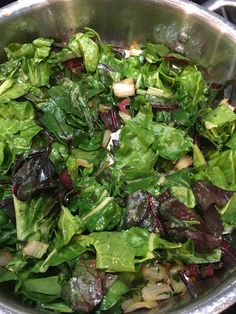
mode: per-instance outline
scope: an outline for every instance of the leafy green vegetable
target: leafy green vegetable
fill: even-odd
[[[105,187],[96,182],[95,178],[92,177],[88,178],[84,178],[79,180],[76,184],[80,190],[80,194],[76,201],[76,211],[79,211],[81,221],[86,229],[90,231],[90,232],[95,231],[111,230],[118,225],[121,219],[123,212],[121,208],[116,204],[114,198],[110,196],[108,192]]]
[[[13,280],[17,280],[18,278],[15,273],[9,270],[5,269],[1,268],[3,269],[0,269],[0,283],[3,282]]]
[[[196,264],[215,263],[220,261],[221,257],[221,250],[219,249],[215,249],[210,253],[196,253],[194,250],[194,246],[192,241],[188,240],[187,242],[183,244],[180,248],[171,250],[171,251],[166,250],[166,256],[162,257],[165,259],[172,261],[179,261],[190,264]]]
[[[84,34],[82,33],[80,33],[76,35],[75,39],[77,40],[79,47],[81,53],[84,59],[84,63],[87,71],[89,72],[93,72],[96,70],[99,58],[99,49],[97,44],[91,39]]]
[[[140,111],[135,118],[132,119],[122,128],[120,136],[120,146],[118,150],[115,155],[115,159],[116,163],[113,173],[114,178],[118,178],[123,175],[128,184],[133,182],[131,180],[144,179],[148,176],[153,176],[153,168],[156,162],[157,158],[157,154],[150,147],[154,141],[154,135],[151,130],[152,130],[152,114],[150,106],[143,106]],[[145,188],[146,182],[141,180],[138,185],[136,190],[140,189]],[[135,191],[132,189],[133,193]]]
[[[58,249],[68,244],[73,236],[77,234],[81,234],[83,231],[83,226],[79,216],[73,216],[70,211],[66,207],[62,206],[61,211],[59,215],[58,226],[58,232],[56,235],[55,247]]]
[[[108,291],[105,295],[101,304],[100,309],[104,311],[110,309],[119,301],[123,294],[124,294],[129,291],[129,288],[125,282],[118,278],[116,280],[109,289]]]
[[[159,155],[163,158],[172,160],[174,161],[178,159],[191,150],[192,146],[192,142],[191,138],[187,136],[185,132],[183,130],[174,128],[166,125],[159,124],[155,124],[153,127],[153,131],[156,137],[155,142],[154,140],[153,148],[158,151]]]
[[[42,197],[26,202],[19,201],[15,196],[13,196],[14,202],[16,219],[17,239],[21,241],[28,240],[35,240],[48,242],[51,235],[49,230],[53,227],[55,218],[52,210],[56,203],[55,199],[48,197],[49,198]],[[51,211],[51,215],[49,215]]]
[[[198,146],[195,144],[193,147],[193,163],[195,167],[199,167],[206,166],[206,161],[203,154],[202,153]]]
[[[235,197],[236,187],[236,160],[235,113],[227,100],[219,101],[225,86],[213,85],[206,87],[202,72],[195,61],[172,51],[163,44],[148,43],[140,48],[134,44],[129,51],[102,42],[100,37],[93,29],[85,28],[85,32],[76,34],[66,43],[55,43],[52,39],[38,38],[29,43],[11,43],[5,50],[8,60],[0,66],[0,250],[2,267],[0,271],[0,282],[15,281],[15,292],[27,303],[38,308],[68,313],[82,312],[111,313],[121,313],[122,302],[134,291],[141,295],[148,279],[144,271],[154,271],[149,264],[171,263],[171,268],[176,264],[199,264],[218,263],[221,258],[221,235],[236,227]],[[176,162],[187,154],[193,158],[193,165],[181,164]],[[123,97],[118,97],[114,82],[119,83]],[[133,93],[125,92],[128,81]]]
[[[44,294],[49,295],[54,295],[59,296],[61,291],[61,287],[59,283],[59,277],[57,276],[53,276],[49,277],[33,279],[28,279],[23,281],[24,289],[31,292]]]
[[[106,232],[92,233],[88,236],[81,236],[77,238],[80,244],[85,246],[94,245],[97,254],[96,259],[96,267],[99,269],[106,269],[107,271],[128,272],[135,272],[135,263],[140,263],[148,259],[154,258],[153,252],[155,249],[176,248],[181,247],[181,244],[176,243],[172,243],[160,238],[157,234],[151,233],[144,229],[140,228],[132,228],[128,230],[120,232]]]
[[[199,131],[200,129],[201,134],[217,145],[221,146],[227,141],[234,131],[235,130],[235,126],[236,114],[230,109],[228,105],[224,103],[224,101],[219,104],[217,108],[209,110],[204,116],[203,114],[202,123],[204,124],[204,128],[201,126],[199,126]]]
[[[41,131],[41,127],[38,126],[34,121],[34,111],[32,105],[28,102],[20,102],[12,101],[7,104],[0,106],[0,124],[1,130],[0,139],[1,143],[0,148],[0,161],[3,166],[1,170],[6,173],[8,171],[11,164],[15,159],[16,155],[23,154],[27,154],[30,150],[32,139],[35,135]],[[8,155],[11,151],[11,157]]]
[[[74,182],[78,177],[78,170],[79,166],[86,168],[91,170],[91,172],[95,169],[99,167],[100,164],[105,157],[107,153],[103,148],[98,149],[100,150],[90,151],[84,151],[80,149],[76,149],[72,150],[71,154],[67,160],[66,164],[68,169],[68,171]]]
[[[51,310],[58,312],[69,313],[73,313],[73,310],[71,308],[61,301],[57,301],[59,302],[55,302],[44,304],[42,304],[42,307],[46,309]]]
[[[223,189],[229,190],[236,191],[236,151],[234,150],[225,150],[224,152],[220,153],[217,152],[216,154],[212,156],[208,163],[209,167],[208,165],[207,173],[210,180],[214,185],[219,187]]]
[[[233,195],[225,206],[220,210],[221,216],[221,218],[223,222],[226,227],[235,227],[236,225],[236,218],[235,220],[236,214],[236,193],[233,194]]]

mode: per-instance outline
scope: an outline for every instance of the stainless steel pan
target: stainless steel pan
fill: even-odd
[[[0,10],[0,60],[4,60],[4,47],[11,42],[26,42],[40,36],[66,39],[72,34],[86,26],[96,29],[106,41],[121,45],[126,45],[133,40],[144,44],[147,40],[158,42],[164,42],[171,48],[199,61],[199,63],[207,68],[208,79],[214,82],[223,82],[234,77],[236,70],[236,27],[209,10],[216,10],[224,6],[236,6],[236,0],[211,0],[207,2],[204,8],[184,0],[25,0],[21,0]],[[217,286],[206,284],[203,294],[195,300],[188,297],[182,300],[176,299],[169,301],[167,306],[161,312],[177,314],[197,314],[219,313],[228,307],[236,301],[236,272],[232,266],[226,269],[224,273],[219,279]],[[0,292],[0,313],[36,313],[37,311],[23,305],[12,296],[6,285]]]

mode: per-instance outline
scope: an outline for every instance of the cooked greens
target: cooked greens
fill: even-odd
[[[157,306],[157,301],[187,291],[181,279],[186,277],[191,269],[190,278],[212,274],[222,260],[221,253],[225,253],[226,242],[222,242],[223,234],[236,227],[236,116],[234,108],[227,99],[222,99],[222,88],[218,90],[212,85],[208,85],[204,78],[204,71],[193,61],[170,50],[162,44],[148,43],[141,48],[133,46],[128,50],[103,43],[96,32],[87,28],[84,33],[78,33],[66,43],[58,45],[54,40],[39,38],[30,43],[12,43],[5,49],[7,60],[0,68],[0,282],[15,282],[15,293],[20,294],[25,302],[38,307],[63,313],[118,313]]]

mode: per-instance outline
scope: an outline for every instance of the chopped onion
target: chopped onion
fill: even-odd
[[[111,108],[107,106],[100,104],[99,105],[99,111],[102,112],[108,112]]]
[[[166,280],[168,278],[168,274],[166,268],[163,266],[159,264],[154,268],[150,267],[149,267],[145,265],[142,268],[142,274],[145,279],[150,280],[154,280],[159,281]]]
[[[134,299],[127,299],[129,300],[125,300],[122,304],[122,306],[121,306],[124,313],[129,313],[141,308],[146,308],[150,309],[158,306],[157,302],[153,301],[138,301]]]
[[[175,168],[178,170],[180,170],[188,167],[192,165],[193,164],[193,160],[192,157],[191,157],[187,155],[186,155],[182,157],[181,157],[175,165]]]
[[[9,264],[13,258],[12,254],[8,252],[0,252],[0,267],[5,266]]]
[[[111,132],[112,134],[111,130],[107,129],[108,130],[105,130],[102,143],[101,146],[104,148],[106,148],[109,142],[111,137]]]
[[[229,101],[230,100],[226,98],[224,99],[220,102],[220,105],[226,105],[230,110],[234,112],[235,108],[234,106],[230,105]]]
[[[27,256],[32,256],[39,259],[45,254],[48,248],[48,244],[43,243],[38,241],[33,240],[29,240],[27,244],[23,249],[23,254]]]
[[[141,49],[137,49],[132,47],[131,49],[130,47],[130,56],[140,56],[138,55],[142,54],[143,51]]]
[[[125,58],[129,58],[130,56],[130,50],[125,49],[124,51],[125,55]]]
[[[186,286],[182,280],[179,275],[179,271],[183,271],[184,267],[182,266],[175,266],[170,269],[171,281],[171,285],[175,293],[182,293],[182,294],[186,292],[187,291],[187,287]]]
[[[127,123],[131,118],[131,116],[130,115],[123,112],[119,111],[119,115],[124,123]]]
[[[119,97],[120,98],[124,98],[130,96],[134,96],[135,94],[135,88],[134,81],[132,78],[128,78],[118,82],[114,82],[112,86],[115,96]]]
[[[87,160],[78,158],[77,161],[78,166],[81,166],[85,168],[90,168],[94,165],[93,164],[88,162]]]
[[[170,298],[171,294],[172,296],[172,291],[171,287],[167,284],[159,283],[158,284],[152,283],[148,283],[142,290],[142,296],[145,301],[154,301],[166,299]]]

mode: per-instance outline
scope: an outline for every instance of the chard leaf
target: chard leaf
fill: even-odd
[[[70,175],[74,182],[77,180],[78,176],[78,172],[79,166],[93,170],[94,169],[98,168],[100,164],[105,157],[107,153],[105,149],[101,148],[100,149],[93,151],[84,151],[80,149],[76,149],[72,150],[71,154],[67,160],[66,164]]]
[[[55,302],[57,301],[45,304],[41,304],[42,307],[49,310],[52,310],[58,313],[73,313],[73,309],[64,303],[65,302],[59,301]]]
[[[53,41],[52,39],[38,38],[31,43],[20,44],[18,43],[11,43],[6,49],[5,47],[5,51],[9,60],[15,60],[24,58],[29,59],[33,58],[42,59],[48,57]]]
[[[94,267],[94,260],[80,260],[76,263],[73,275],[70,280],[63,285],[62,294],[62,298],[69,306],[75,310],[79,310],[88,313],[92,311],[94,307],[100,303],[103,297],[104,293],[104,289],[103,282],[102,273]]]
[[[80,217],[85,229],[89,230],[90,232],[95,231],[111,230],[118,225],[120,221],[123,214],[122,210],[115,202],[113,197],[111,197],[105,187],[96,182],[95,178],[91,178],[87,178],[81,179],[77,182],[77,186],[80,190],[80,194],[77,200],[76,205],[76,211],[80,212]]]
[[[230,227],[236,227],[236,193],[233,194],[233,195],[224,207],[220,210],[221,218],[225,227],[227,228]]]
[[[192,149],[192,141],[190,137],[185,134],[187,133],[183,131],[183,130],[168,126],[169,125],[160,124],[156,124],[152,127],[154,127],[153,131],[156,137],[155,141],[153,145],[153,148],[158,151],[159,154],[162,158],[169,159],[174,161],[178,159],[188,152]]]
[[[177,199],[188,207],[190,208],[194,208],[196,205],[196,200],[192,191],[189,187],[183,186],[173,186],[171,189],[171,194],[177,198]]]
[[[194,245],[192,241],[188,239],[188,241],[184,243],[181,247],[176,249],[172,249],[171,251],[167,250],[164,259],[166,258],[168,260],[174,262],[181,262],[179,261],[189,264],[201,264],[216,263],[220,261],[221,257],[221,250],[219,249],[215,249],[210,252],[206,253],[196,253],[194,249]]]
[[[43,294],[48,295],[54,295],[59,296],[61,292],[61,286],[59,283],[59,277],[57,276],[52,276],[50,277],[41,278],[33,279],[28,279],[23,281],[23,285],[25,290],[31,292]]]
[[[13,83],[13,84],[0,94],[0,103],[3,104],[4,104],[10,101],[11,100],[16,99],[22,96],[23,96],[29,91],[30,87],[30,83]],[[3,87],[1,84],[0,88]]]
[[[143,178],[153,174],[153,168],[157,159],[157,155],[150,147],[154,140],[154,135],[152,131],[152,112],[150,106],[143,106],[135,118],[131,119],[121,130],[119,144],[120,142],[120,147],[117,151],[115,155],[115,162],[116,160],[115,169],[113,172],[113,177],[119,177],[122,173],[127,181]],[[139,167],[141,163],[142,167]]]
[[[30,82],[31,86],[38,87],[47,86],[45,87],[50,87],[49,81],[50,73],[50,68],[48,64],[43,62],[40,61],[42,60],[29,59],[27,60],[26,60],[22,66],[23,66],[25,75],[27,76]]]
[[[229,139],[225,145],[231,149],[234,150],[236,150],[236,133],[233,133],[233,134],[230,139]]]
[[[46,259],[40,267],[42,270],[49,266],[56,266],[67,261],[69,261],[81,255],[87,251],[87,249],[83,247],[78,243],[69,243],[68,245],[58,249],[53,249],[47,257]]]
[[[208,163],[208,167],[207,172],[209,179],[212,183],[214,185],[223,189],[228,190],[236,191],[236,151],[228,149],[220,153],[215,154],[209,161]]]
[[[58,231],[56,235],[56,239],[55,244],[56,248],[59,249],[64,246],[68,244],[73,236],[77,234],[81,234],[83,231],[83,226],[79,216],[73,216],[70,211],[66,207],[62,206],[61,209],[58,222]],[[70,226],[69,228],[67,227]]]
[[[48,217],[47,217],[50,212],[54,206],[56,202],[56,200],[52,198],[48,197],[49,198],[42,197],[26,202],[22,202],[13,196],[15,210],[16,220],[17,238],[19,241],[32,240],[41,241],[47,243],[50,236],[50,231],[53,224],[54,223],[53,219],[54,219],[53,215]]]
[[[99,58],[99,49],[97,44],[90,38],[84,34],[80,33],[78,34],[77,34],[75,38],[79,45],[80,52],[82,55],[84,60],[84,64],[86,68],[87,72],[93,72],[96,70]]]
[[[181,244],[176,243],[172,243],[160,238],[158,234],[150,233],[145,229],[136,227],[138,228],[132,228],[128,230],[120,232],[106,232],[92,233],[87,236],[78,236],[78,243],[86,247],[93,245],[96,251],[96,267],[99,269],[104,269],[113,272],[135,272],[135,263],[140,263],[146,260],[154,258],[154,254],[153,251],[157,249],[169,249],[181,247]]]
[[[16,280],[18,280],[18,278],[15,273],[7,269],[1,268],[0,271],[0,283],[7,281]]]
[[[211,109],[202,117],[202,122],[204,126],[200,125],[197,127],[202,135],[221,148],[226,142],[233,133],[235,129],[236,114],[231,110],[227,104],[223,100],[215,109]]]
[[[169,49],[163,44],[157,44],[147,43],[146,47],[144,51],[144,55],[146,59],[149,63],[156,63],[156,62],[161,60],[169,51]]]
[[[32,105],[28,102],[22,102],[12,101],[7,104],[0,106],[0,124],[1,130],[0,139],[1,143],[5,143],[4,148],[4,155],[8,148],[9,148],[12,155],[12,163],[14,160],[16,155],[21,154],[27,153],[30,149],[32,138],[41,131],[41,127],[38,126],[34,121],[34,111]]]
[[[123,294],[124,294],[129,291],[130,288],[129,288],[125,282],[118,278],[112,285],[107,292],[104,297],[100,307],[100,310],[105,311],[110,309],[119,301]]]
[[[181,108],[179,108],[173,111],[173,117],[176,122],[180,125],[184,125],[189,126],[194,124],[196,120],[200,102],[203,98],[205,85],[203,77],[201,72],[194,66],[187,66],[181,73],[177,79],[178,86],[176,96],[178,102]]]
[[[193,147],[193,163],[195,167],[199,167],[206,166],[206,161],[203,154],[198,146],[195,144]]]
[[[96,252],[96,265],[97,269],[104,269],[108,271],[115,272],[134,272],[135,270],[134,264],[135,260],[135,254],[136,250],[125,240],[123,234],[119,232],[100,232],[98,233],[92,233],[88,236],[82,236],[78,237],[78,242],[82,245],[94,245]]]

